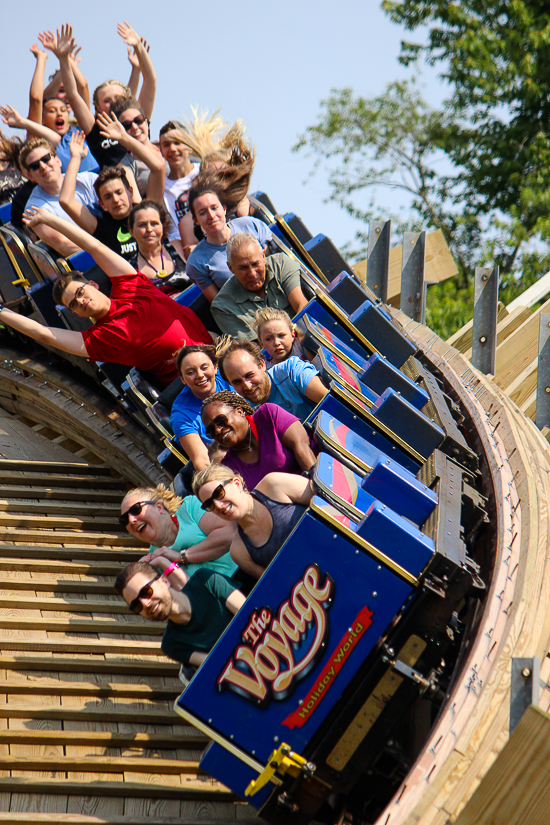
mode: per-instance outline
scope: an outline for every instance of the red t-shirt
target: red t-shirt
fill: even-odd
[[[82,333],[87,353],[91,360],[113,362],[136,367],[141,370],[153,372],[162,383],[168,384],[178,376],[173,357],[175,352],[182,346],[197,343],[211,343],[211,337],[195,313],[164,294],[139,272],[133,275],[112,278],[111,306],[108,313],[89,329]]]

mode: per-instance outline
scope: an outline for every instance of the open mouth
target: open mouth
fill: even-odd
[[[144,523],[142,523],[136,528],[138,533],[140,533],[146,528],[146,524]]]

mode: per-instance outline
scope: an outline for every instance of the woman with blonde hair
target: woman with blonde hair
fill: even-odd
[[[122,501],[119,521],[133,537],[150,544],[149,552],[142,559],[171,577],[171,584],[182,586],[195,571],[204,566],[230,577],[236,570],[236,563],[232,561],[229,551],[236,529],[234,525],[225,523],[213,513],[205,512],[195,495],[181,499],[161,484],[156,487],[134,488],[127,493]]]
[[[237,525],[237,532],[231,544],[231,557],[243,571],[256,579],[260,577],[288,538],[305,512],[314,493],[311,482],[302,476],[280,473],[270,473],[250,492],[240,475],[220,464],[213,464],[193,477],[193,491],[202,503],[202,509],[208,512],[214,512],[225,521]]]

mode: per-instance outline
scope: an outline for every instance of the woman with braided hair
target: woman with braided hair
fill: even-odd
[[[221,463],[240,474],[250,489],[256,486],[266,474],[273,472],[298,473],[309,470],[315,462],[315,455],[311,447],[308,435],[298,418],[276,405],[267,402],[254,411],[249,402],[234,392],[224,390],[209,397],[202,403],[201,416],[206,432],[226,453]]]
[[[191,575],[203,566],[230,577],[236,570],[236,565],[231,559],[229,551],[236,529],[233,525],[223,523],[214,513],[205,513],[195,495],[181,499],[161,484],[156,487],[134,488],[127,493],[122,501],[120,522],[133,537],[150,544],[149,553],[141,559],[165,573],[174,588],[180,589]]]

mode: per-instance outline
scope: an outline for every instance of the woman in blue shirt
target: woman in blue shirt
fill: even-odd
[[[185,386],[174,402],[171,412],[171,423],[174,433],[193,465],[196,472],[205,469],[210,463],[208,448],[213,439],[207,435],[201,416],[201,407],[204,400],[219,391],[233,389],[218,371],[217,363],[218,359],[215,346],[198,344],[185,346],[179,350],[176,361],[176,365],[182,381]]]

